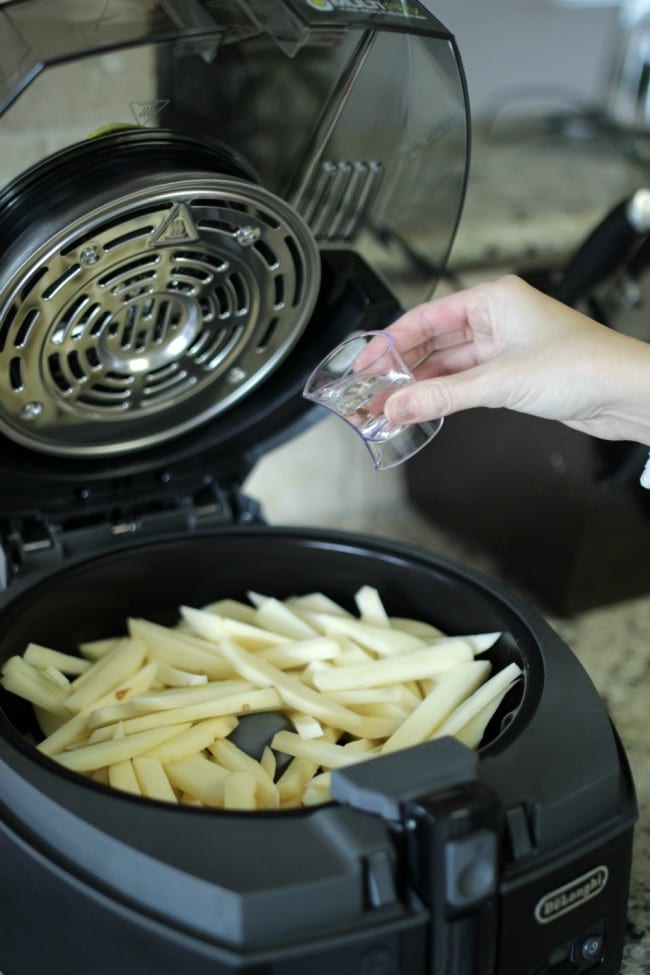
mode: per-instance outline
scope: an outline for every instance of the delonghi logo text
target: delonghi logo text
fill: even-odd
[[[534,912],[536,920],[541,924],[548,923],[578,907],[599,894],[605,887],[608,881],[609,873],[607,866],[601,865],[570,882],[548,893],[538,901]]]
[[[358,13],[384,13],[419,19],[424,19],[424,15],[415,4],[406,3],[402,0],[307,0],[308,5],[314,9],[325,12],[340,11]]]

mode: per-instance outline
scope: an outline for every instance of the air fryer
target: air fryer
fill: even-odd
[[[407,300],[425,298],[436,282],[415,274],[420,240],[442,272],[460,213],[468,163],[468,113],[460,59],[452,35],[417,2],[344,1],[99,3],[16,0],[0,8],[0,128],[8,146],[0,194],[0,386],[2,593],[0,604],[0,661],[35,641],[73,652],[79,641],[109,636],[132,614],[172,624],[176,607],[256,590],[280,597],[318,589],[349,606],[360,584],[376,585],[391,614],[416,616],[454,633],[497,629],[502,635],[490,654],[496,670],[516,660],[524,677],[505,699],[476,753],[448,737],[334,773],[331,803],[292,811],[250,814],[177,808],[116,792],[65,770],[33,748],[34,721],[29,707],[5,691],[0,701],[0,782],[1,971],[21,975],[47,965],[54,975],[114,971],[294,973],[430,973],[434,975],[535,975],[593,970],[615,975],[622,955],[635,800],[626,758],[597,693],[571,652],[534,612],[490,581],[421,550],[351,534],[268,527],[241,486],[259,456],[320,416],[300,395],[306,377],[325,352],[353,330],[386,327]]]

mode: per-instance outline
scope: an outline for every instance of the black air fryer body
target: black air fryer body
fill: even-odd
[[[2,806],[3,935],[0,962],[4,975],[22,975],[47,963],[55,974],[139,972],[154,966],[161,972],[303,972],[488,973],[514,975],[594,969],[603,974],[618,972],[623,940],[635,804],[626,760],[599,697],[572,653],[536,614],[486,580],[416,549],[350,535],[255,526],[169,535],[80,558],[12,586],[2,611],[0,654],[3,659],[29,640],[65,647],[115,631],[115,621],[134,613],[171,624],[178,602],[204,603],[223,592],[241,597],[248,588],[284,596],[304,590],[306,582],[349,605],[361,580],[380,589],[391,613],[434,620],[451,633],[500,629],[504,633],[491,655],[496,668],[516,659],[525,669],[524,691],[512,692],[478,756],[448,738],[335,773],[332,804],[293,812],[233,814],[176,808],[119,794],[68,773],[30,748],[21,733],[31,728],[27,707],[6,699],[0,743]]]
[[[571,651],[534,612],[490,581],[416,548],[350,534],[268,527],[241,487],[257,458],[319,416],[300,394],[313,365],[350,331],[386,327],[400,311],[400,289],[412,285],[419,234],[442,269],[460,212],[467,170],[468,122],[463,75],[453,38],[421,5],[367,0],[310,0],[109,4],[74,0],[52,6],[29,0],[4,7],[0,27],[0,112],[18,112],[45,75],[49,103],[65,114],[66,97],[52,97],[65,72],[116,67],[105,59],[120,51],[128,68],[146,52],[158,87],[154,99],[134,90],[126,107],[110,103],[112,87],[76,85],[78,121],[99,134],[71,145],[65,125],[48,118],[55,152],[11,177],[0,192],[0,664],[33,641],[73,653],[80,642],[115,635],[132,615],[171,625],[178,606],[259,592],[282,597],[319,590],[350,608],[361,584],[376,586],[390,614],[419,618],[452,633],[502,632],[489,655],[496,670],[516,660],[524,675],[503,701],[476,754],[448,737],[333,773],[331,803],[285,812],[233,813],[167,805],[123,794],[67,771],[35,749],[32,708],[4,690],[0,700],[0,973],[26,975],[46,968],[54,975],[176,974],[323,975],[565,975],[591,970],[616,975],[622,955],[635,802],[627,761],[602,703]],[[210,80],[204,97],[187,107],[191,76]],[[274,77],[292,97],[269,102]]]

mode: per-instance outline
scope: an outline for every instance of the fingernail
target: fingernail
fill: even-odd
[[[389,420],[394,424],[404,423],[408,421],[412,418],[411,400],[409,396],[403,395],[393,395],[388,400],[385,407],[385,414]]]

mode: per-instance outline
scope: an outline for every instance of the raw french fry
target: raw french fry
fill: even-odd
[[[291,642],[291,638],[270,631],[255,625],[248,624],[211,613],[205,613],[205,618],[210,623],[204,621],[203,630],[198,630],[194,625],[194,620],[183,614],[185,619],[190,625],[195,633],[209,641],[213,641],[217,646],[225,638],[229,638],[248,650],[257,650],[265,647],[282,645]],[[194,612],[203,612],[198,609]]]
[[[262,755],[260,759],[260,764],[265,772],[273,782],[275,780],[277,765],[276,757],[270,747],[266,746],[263,751]]]
[[[343,616],[352,618],[352,614],[345,609],[325,594],[318,592],[291,597],[285,601],[293,609],[297,611]]]
[[[308,639],[317,635],[317,631],[292,611],[290,607],[273,597],[262,596],[256,593],[250,592],[249,597],[256,608],[255,624],[262,628],[294,640]]]
[[[224,800],[224,784],[229,772],[203,755],[197,755],[169,764],[165,768],[166,775],[173,786],[181,790],[210,807],[222,807]]]
[[[376,588],[369,586],[362,586],[355,595],[355,602],[361,618],[362,622],[375,626],[384,627],[390,627],[389,619],[379,594]]]
[[[501,632],[489,632],[485,633],[465,635],[457,638],[467,641],[473,650],[474,655],[479,655],[492,647],[501,636]],[[446,636],[445,640],[454,639]]]
[[[225,697],[248,692],[254,689],[250,682],[237,679],[211,683],[195,688],[173,689],[156,693],[139,695],[121,704],[92,710],[89,721],[89,727],[94,728],[123,719],[140,715],[176,709],[214,700]]]
[[[416,707],[421,703],[422,697],[417,681],[408,681],[399,685],[400,697],[400,703],[411,710]]]
[[[297,712],[291,712],[288,716],[298,734],[304,739],[320,738],[323,734],[323,727],[314,717]]]
[[[109,772],[108,768],[104,767],[105,768],[98,769],[91,773],[90,778],[94,781],[104,785],[109,785]]]
[[[472,661],[458,665],[441,677],[440,681],[430,693],[383,744],[379,752],[383,754],[414,745],[429,739],[437,727],[465,700],[472,694],[489,675],[492,666],[487,662]]]
[[[330,800],[330,789],[328,785],[322,784],[315,784],[311,781],[305,789],[302,804],[306,806],[318,805],[326,803]]]
[[[121,791],[125,791],[137,795],[142,795],[132,764],[130,760],[126,760],[109,766],[108,771],[108,779],[110,786]]]
[[[90,661],[96,660],[103,656],[118,645],[120,641],[129,638],[113,637],[112,638],[100,639],[92,641],[87,641],[80,644],[79,649],[81,654]]]
[[[192,796],[188,793],[182,793],[179,802],[180,805],[187,806],[191,806],[204,808],[205,804],[200,800]]]
[[[202,607],[204,611],[211,612],[223,617],[226,617],[250,624],[254,625],[256,617],[256,611],[255,607],[233,599],[220,599]]]
[[[80,712],[129,678],[142,666],[147,652],[145,644],[137,639],[130,641],[112,650],[82,674],[72,685],[73,689],[66,699],[65,706],[69,712]]]
[[[382,730],[389,735],[389,721],[383,730],[378,723],[385,719],[363,718],[343,706],[330,701],[323,695],[308,687],[296,678],[276,668],[225,638],[219,649],[241,676],[260,686],[273,686],[287,705],[349,732],[366,737],[382,737]],[[201,611],[184,606],[181,611],[198,632],[208,633],[211,625],[211,617]],[[373,734],[368,731],[369,727],[378,734]]]
[[[160,760],[147,756],[140,756],[132,759],[132,766],[142,795],[150,798],[173,803],[177,802],[176,795],[171,785]]]
[[[170,687],[183,687],[203,685],[208,682],[207,674],[197,674],[182,670],[160,661],[158,664],[158,676],[161,682]]]
[[[55,685],[62,688],[66,691],[70,688],[70,681],[62,672],[52,665],[51,665],[41,670],[41,672],[52,681]]]
[[[256,780],[259,803],[261,807],[270,809],[279,807],[279,793],[276,785],[258,762],[240,749],[232,742],[226,739],[222,739],[215,742],[208,748],[221,766],[232,772],[244,771],[250,773]]]
[[[409,651],[378,659],[369,663],[320,671],[313,675],[314,684],[318,690],[325,692],[352,689],[367,686],[375,687],[387,684],[393,684],[406,680],[416,680],[426,677],[437,676],[447,671],[459,663],[473,659],[473,652],[467,643],[456,642],[448,646],[442,643],[436,646]]]
[[[230,773],[224,781],[224,809],[253,810],[257,809],[256,795],[258,784],[255,776],[247,771],[236,771]]]
[[[112,690],[108,694],[89,705],[87,710],[93,710],[111,706],[120,703],[124,703],[132,698],[148,691],[156,680],[158,665],[156,661],[146,664],[124,682]]]
[[[450,716],[443,724],[438,727],[433,737],[439,737],[445,735],[454,735],[492,701],[498,698],[502,698],[512,685],[522,674],[521,668],[515,663],[511,663],[493,676],[477,690],[461,705]]]
[[[295,796],[282,801],[281,800],[280,809],[291,809],[298,808],[302,807],[302,801],[301,797]]]
[[[300,675],[301,681],[308,686],[314,688],[313,677],[314,673],[323,670],[330,669],[332,665],[330,662],[322,661],[314,661],[306,666]]]
[[[0,683],[7,690],[49,711],[58,712],[62,710],[67,694],[66,690],[55,685],[53,681],[45,676],[36,668],[26,663],[19,657],[12,657],[7,663],[0,678]],[[18,661],[25,666],[16,665],[12,661]]]
[[[270,663],[279,669],[290,669],[306,665],[310,662],[324,660],[333,660],[339,657],[341,650],[337,641],[318,636],[313,638],[297,641],[276,647],[264,648],[255,652],[257,657]]]
[[[369,739],[354,739],[342,745],[343,748],[352,752],[371,752],[376,748],[378,743]]]
[[[388,702],[377,704],[358,704],[355,709],[364,716],[387,720],[392,720],[394,725],[395,731],[409,715],[413,709],[405,707],[404,704]]]
[[[141,731],[165,727],[178,723],[191,723],[204,719],[232,715],[241,715],[251,712],[276,710],[280,708],[282,703],[280,697],[274,688],[269,687],[230,695],[188,706],[144,715],[123,720],[125,734],[130,735]],[[103,740],[103,736],[99,735],[96,740]]]
[[[71,749],[56,756],[56,760],[67,768],[76,771],[88,771],[105,766],[114,765],[145,753],[169,738],[186,730],[190,726],[185,723],[124,736],[120,739],[107,741]]]
[[[394,630],[382,626],[370,625],[359,620],[332,616],[319,617],[324,633],[329,636],[337,635],[348,636],[362,647],[381,655],[391,655],[423,647],[424,643],[421,639],[403,631]]]
[[[479,711],[464,725],[453,733],[453,736],[468,747],[473,749],[478,748],[489,722],[498,708],[510,687],[507,687]]]
[[[341,665],[353,663],[364,662],[375,659],[373,653],[363,649],[361,646],[350,638],[342,635],[336,637],[340,647],[340,654],[335,662]]]
[[[426,622],[404,617],[398,617],[390,616],[389,621],[391,628],[405,632],[421,639],[427,644],[444,635],[440,629]]]
[[[185,732],[158,746],[146,753],[144,757],[156,759],[164,765],[174,762],[198,753],[209,747],[216,739],[227,737],[238,724],[238,719],[230,715],[197,722]]]
[[[369,687],[363,687],[351,690],[333,691],[330,694],[331,698],[345,705],[354,706],[369,704],[396,703],[402,700],[400,688],[396,685],[387,685],[379,688]]]
[[[309,760],[326,769],[340,768],[366,760],[367,753],[349,750],[340,745],[322,741],[316,739],[306,740],[291,732],[281,731],[274,736],[272,743],[273,749],[295,757]]]
[[[142,619],[129,619],[129,628],[132,634],[144,642],[150,656],[171,666],[207,676],[211,682],[232,677],[232,671],[223,659],[215,654],[213,647],[197,646],[191,634],[174,631]]]
[[[277,781],[277,786],[281,801],[283,804],[291,800],[301,797],[307,784],[313,777],[318,769],[318,764],[312,760],[300,758],[294,758]]]
[[[60,652],[34,643],[29,643],[23,655],[23,659],[35,666],[44,669],[53,666],[65,674],[79,675],[90,667],[91,663],[83,658]]]
[[[85,737],[87,729],[88,713],[81,713],[69,719],[57,729],[52,732],[41,742],[36,745],[37,749],[44,754],[53,757],[62,752],[70,746],[79,742]]]

